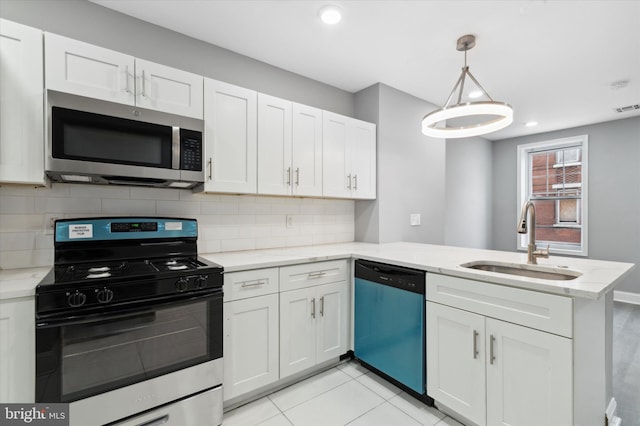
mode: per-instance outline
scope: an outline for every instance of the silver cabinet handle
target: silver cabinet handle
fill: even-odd
[[[211,180],[212,178],[212,157],[210,157],[208,161],[208,180]]]
[[[152,420],[148,422],[138,424],[137,426],[156,426],[164,424],[168,422],[169,418],[169,414],[168,414],[159,418]]]
[[[323,277],[326,273],[325,271],[319,271],[315,272],[312,272],[308,274],[308,278],[319,278]]]
[[[323,317],[324,315],[324,297],[323,295],[320,299],[320,316]]]
[[[473,332],[473,359],[476,359],[479,353],[477,347],[477,338],[479,334],[475,329]]]
[[[352,175],[350,174],[348,175],[347,176],[347,189],[351,189],[351,177]]]
[[[296,172],[295,170],[296,176],[295,185],[298,186],[299,186],[300,174],[300,168],[296,168]]]
[[[292,171],[291,167],[288,167],[286,172],[287,176],[287,181],[286,183],[289,187],[291,184],[291,171]]]
[[[254,287],[264,285],[266,284],[266,281],[261,280],[257,280],[255,281],[245,282],[241,284],[242,289],[243,288]]]
[[[358,185],[357,174],[354,174],[353,176],[354,182],[353,189],[356,190],[358,189]]]
[[[311,301],[312,307],[311,316],[314,320],[315,318],[315,311],[316,307],[315,303],[315,299],[314,297]]]
[[[141,94],[143,97],[147,97],[146,90],[146,83],[145,72],[146,71],[142,70],[142,92]]]
[[[490,337],[490,364],[493,364],[495,360],[494,351],[494,346],[495,338],[492,334]]]
[[[131,94],[131,92],[129,84],[129,79],[130,73],[129,75],[128,65],[126,65],[125,68],[125,92],[129,94]]]

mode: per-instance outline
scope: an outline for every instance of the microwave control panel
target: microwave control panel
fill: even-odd
[[[198,171],[202,171],[202,133],[189,131],[190,130],[181,129],[181,143],[180,170]]]

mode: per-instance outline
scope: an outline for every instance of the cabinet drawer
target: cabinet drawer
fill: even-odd
[[[427,300],[462,309],[472,312],[518,324],[571,338],[572,334],[572,302],[571,298],[466,279],[436,274],[428,273],[426,284],[426,296]]]
[[[227,273],[224,274],[224,301],[229,301],[275,293],[279,292],[278,279],[278,268],[270,268],[266,269],[261,269]]]
[[[280,268],[280,290],[285,291],[347,280],[347,260],[339,260],[334,261],[319,262],[289,266]]]

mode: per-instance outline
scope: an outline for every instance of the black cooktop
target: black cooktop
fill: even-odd
[[[184,297],[214,291],[222,291],[222,267],[197,256],[197,222],[193,219],[159,218],[103,218],[67,219],[56,221],[54,242],[55,246],[55,265],[36,288],[36,312],[41,316],[47,313],[86,309],[112,308],[119,304],[128,304],[173,297]]]

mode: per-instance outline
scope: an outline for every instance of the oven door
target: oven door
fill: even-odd
[[[211,294],[167,302],[150,304],[82,317],[73,316],[36,322],[36,402],[70,402],[90,397],[213,360],[222,358],[222,291]]]

